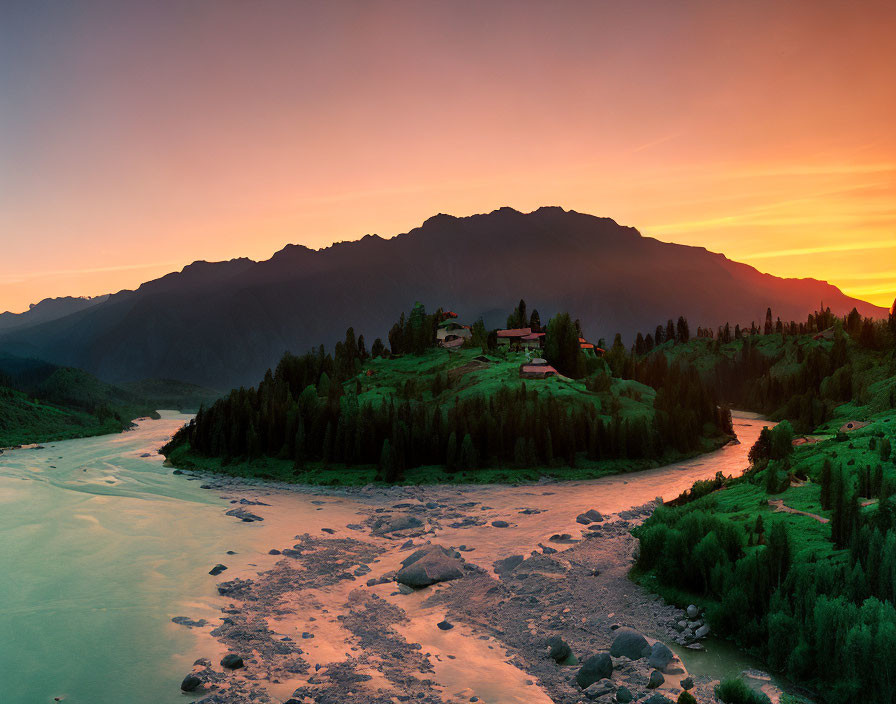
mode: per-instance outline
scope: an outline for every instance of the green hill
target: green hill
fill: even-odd
[[[175,466],[309,483],[364,484],[374,481],[413,483],[432,482],[507,482],[535,480],[542,476],[582,478],[649,467],[711,449],[729,440],[730,420],[691,368],[670,364],[650,384],[612,376],[604,360],[581,351],[576,332],[567,314],[558,316],[546,327],[545,351],[557,350],[557,368],[574,370],[581,378],[558,375],[545,378],[521,378],[521,366],[529,360],[526,353],[497,345],[478,323],[465,347],[449,351],[434,344],[438,313],[428,317],[419,305],[390,331],[391,352],[377,339],[368,354],[362,338],[356,339],[351,328],[332,356],[319,349],[300,357],[287,354],[256,388],[235,390],[198,414],[195,422],[180,431],[163,451]]]
[[[697,483],[670,506],[661,508],[636,531],[641,551],[634,578],[682,606],[693,603],[704,605],[713,632],[734,639],[791,679],[817,687],[824,702],[858,701],[895,702],[893,657],[896,652],[896,343],[896,318],[889,321],[835,321],[827,340],[811,334],[768,334],[725,343],[704,339],[678,345],[664,345],[652,353],[690,360],[712,384],[737,377],[733,392],[745,406],[771,413],[783,422],[762,434],[751,452],[751,465],[742,476]]]

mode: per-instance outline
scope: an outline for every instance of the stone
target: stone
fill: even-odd
[[[699,614],[699,610],[697,606],[692,604],[687,607],[687,614],[690,619],[695,619]]]
[[[688,691],[694,688],[694,680],[690,677],[681,680],[680,685],[684,691]]]
[[[395,576],[396,582],[414,588],[418,588],[463,577],[463,563],[458,553],[438,545],[431,545],[414,552],[402,562],[402,568]]]
[[[657,670],[653,670],[650,675],[649,680],[647,686],[648,689],[655,689],[661,686],[665,681],[665,679],[661,672]]]
[[[704,625],[697,629],[694,634],[695,638],[701,639],[706,637],[710,632],[710,628],[708,624],[704,624]]]
[[[616,690],[616,701],[622,704],[627,704],[633,700],[633,695],[627,687],[623,686]]]
[[[409,515],[396,515],[394,516],[387,516],[377,519],[372,526],[372,532],[375,534],[382,534],[422,527],[423,523],[419,518]]]
[[[270,555],[278,555],[282,554],[280,550],[275,549],[271,549],[268,553]]]
[[[664,644],[659,641],[653,644],[648,658],[648,662],[650,666],[656,669],[661,670],[667,667],[668,665],[675,657],[671,650]]]
[[[615,685],[608,679],[603,679],[590,685],[583,691],[585,697],[590,700],[595,700],[612,693],[615,689]]]
[[[645,700],[644,704],[673,704],[673,702],[666,697],[659,694],[655,694]]]
[[[584,525],[588,525],[593,521],[584,514],[580,514],[575,518],[576,522]]]
[[[604,518],[601,513],[594,509],[587,510],[583,515],[593,522],[600,522],[604,520]]]
[[[196,690],[202,683],[200,678],[193,674],[188,674],[183,680],[180,686],[181,690],[185,692],[191,692]]]
[[[437,626],[440,630],[444,630],[445,631],[450,630],[454,628],[454,624],[451,623],[446,620],[442,620],[444,621],[438,623]]]
[[[239,656],[235,654],[228,654],[220,661],[221,666],[230,669],[239,669],[244,666],[243,659]]]
[[[613,668],[612,659],[608,653],[602,653],[589,657],[583,664],[576,675],[576,682],[580,688],[585,689],[592,684],[602,679],[608,679],[612,676]]]
[[[610,650],[610,655],[614,657],[626,657],[632,660],[636,660],[640,659],[650,652],[650,647],[645,637],[641,634],[631,629],[624,628],[618,630]]]
[[[510,526],[510,525],[507,521],[503,520],[496,520],[491,523],[492,527],[500,528],[506,528]]]
[[[228,569],[225,565],[219,563],[214,566],[209,572],[210,575],[215,576],[219,575],[224,571]]]
[[[573,655],[570,647],[560,636],[555,636],[549,640],[550,650],[549,655],[553,660],[559,664],[562,664],[570,659]]]
[[[512,556],[495,561],[494,566],[495,571],[499,574],[512,571],[514,569],[526,559],[523,555],[514,555]]]

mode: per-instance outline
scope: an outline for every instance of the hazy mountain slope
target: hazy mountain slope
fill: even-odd
[[[266,261],[197,262],[181,272],[113,296],[100,305],[45,324],[0,335],[0,349],[84,368],[110,381],[173,377],[216,388],[252,383],[288,349],[301,352],[318,343],[333,344],[350,324],[370,342],[385,333],[400,312],[419,299],[431,310],[441,305],[456,311],[467,321],[484,314],[487,323],[499,326],[521,296],[540,311],[543,321],[559,310],[569,310],[580,318],[589,337],[611,337],[617,330],[628,336],[683,313],[695,326],[763,320],[767,305],[783,319],[802,319],[823,302],[839,314],[857,306],[864,315],[883,315],[885,310],[848,297],[831,285],[811,279],[778,279],[700,248],[658,242],[612,220],[546,207],[526,215],[504,207],[489,214],[460,218],[439,214],[408,233],[386,240],[373,236],[316,251],[300,246],[288,246]]]
[[[72,297],[48,298],[30,306],[29,310],[22,313],[5,312],[0,314],[0,331],[23,327],[61,318],[96,305],[108,299],[108,295],[93,297]]]

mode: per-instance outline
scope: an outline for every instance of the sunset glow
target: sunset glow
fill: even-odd
[[[46,296],[101,294],[135,286],[198,259],[266,258],[289,242],[321,247],[374,232],[386,237],[407,231],[437,212],[468,215],[508,205],[524,212],[549,204],[612,218],[657,239],[706,247],[775,275],[826,279],[851,295],[888,307],[896,294],[896,55],[894,3],[864,3],[862,11],[842,2],[449,3],[39,2],[4,3],[0,43],[0,310],[20,311]]]

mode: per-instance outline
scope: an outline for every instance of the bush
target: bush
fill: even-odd
[[[677,704],[697,704],[697,701],[694,696],[687,691],[682,691],[677,700]]]
[[[770,699],[764,694],[753,690],[742,680],[738,678],[727,678],[715,687],[715,695],[720,699],[727,704],[771,704]]]

